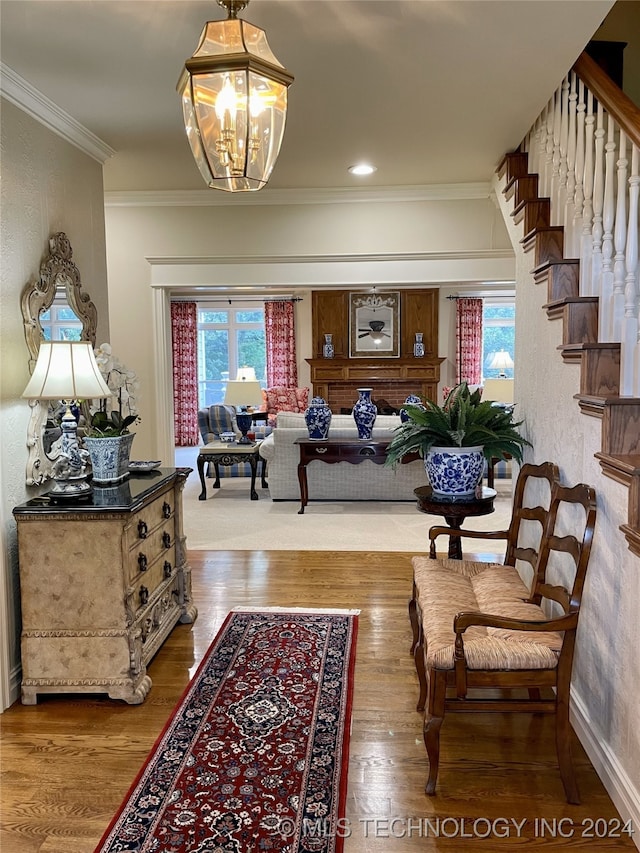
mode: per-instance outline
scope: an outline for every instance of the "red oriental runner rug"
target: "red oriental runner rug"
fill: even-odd
[[[357,611],[312,611],[294,610],[235,611],[229,614],[98,847],[94,853],[250,853],[257,851],[340,853],[344,847],[340,828],[345,804],[357,621]]]

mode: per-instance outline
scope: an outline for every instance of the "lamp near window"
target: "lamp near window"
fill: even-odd
[[[239,369],[236,377],[236,381],[256,381],[256,375],[254,367],[244,366]]]
[[[514,363],[509,353],[505,350],[501,350],[496,352],[489,365],[489,369],[498,369],[499,371],[498,378],[506,378],[506,370],[514,368]]]
[[[268,181],[278,156],[284,132],[287,109],[287,91],[294,78],[272,53],[263,30],[245,21],[237,20],[237,14],[248,5],[249,0],[217,0],[228,12],[227,20],[206,22],[195,54],[187,60],[177,85],[182,100],[184,124],[195,161],[208,186],[232,192],[260,190]]]
[[[70,408],[80,401],[111,397],[112,393],[102,377],[90,341],[41,341],[36,364],[22,397],[34,400],[49,400],[62,401],[67,407],[61,421],[62,436],[59,455],[53,467],[55,484],[51,496],[80,497],[90,492],[90,486],[86,480],[86,467],[88,454],[79,448],[77,436],[77,422]]]
[[[252,444],[247,437],[247,433],[252,426],[252,418],[247,409],[259,405],[262,400],[262,390],[260,384],[257,380],[245,379],[247,380],[238,379],[227,382],[224,401],[225,405],[232,405],[236,410],[236,422],[242,434],[238,444]]]

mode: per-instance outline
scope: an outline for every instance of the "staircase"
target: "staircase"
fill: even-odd
[[[629,487],[628,523],[621,528],[633,553],[640,556],[640,397],[620,395],[620,361],[621,345],[619,341],[603,342],[598,340],[598,315],[600,296],[580,296],[580,259],[564,258],[564,226],[550,226],[550,199],[538,196],[538,176],[528,172],[528,153],[516,152],[506,155],[498,170],[498,176],[506,179],[505,197],[513,202],[512,216],[516,224],[524,221],[523,251],[533,255],[531,272],[535,283],[547,287],[546,313],[550,320],[562,320],[562,359],[567,362],[580,361],[580,391],[576,396],[582,413],[602,419],[602,449],[597,455],[604,474]]]

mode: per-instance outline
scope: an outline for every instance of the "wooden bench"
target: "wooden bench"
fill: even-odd
[[[556,744],[560,773],[568,802],[579,803],[579,794],[571,756],[571,729],[569,721],[569,697],[572,665],[580,607],[596,516],[595,492],[583,483],[571,488],[553,481],[549,508],[519,508],[517,528],[527,516],[543,522],[539,547],[522,547],[510,538],[506,557],[510,564],[494,564],[476,561],[413,557],[414,590],[409,609],[414,631],[413,650],[420,686],[418,710],[424,710],[424,740],[430,765],[425,792],[434,795],[438,773],[440,730],[446,711],[499,711],[555,713],[556,722]],[[514,564],[523,557],[532,563],[532,580],[527,588]],[[499,531],[484,538],[500,538],[511,531]],[[521,698],[512,698],[512,688],[524,693]],[[461,531],[462,536],[477,534],[472,531]],[[442,533],[451,534],[449,528],[438,528]]]

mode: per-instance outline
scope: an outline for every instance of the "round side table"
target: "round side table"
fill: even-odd
[[[413,490],[417,500],[417,508],[422,512],[434,515],[442,515],[450,528],[460,529],[464,520],[468,517],[488,515],[494,511],[494,500],[497,493],[495,489],[478,486],[474,495],[466,497],[447,497],[433,494],[432,486],[422,486]],[[449,539],[448,558],[462,559],[462,551],[461,538],[453,535]]]

